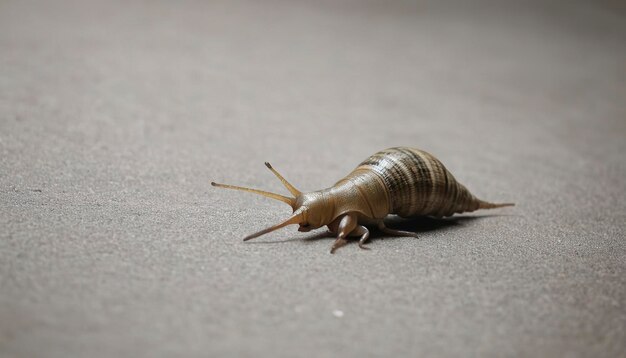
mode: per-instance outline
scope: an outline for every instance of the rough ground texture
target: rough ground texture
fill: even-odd
[[[0,357],[212,357],[526,356],[623,357],[626,350],[626,8],[617,1],[490,2],[260,1],[136,1],[0,1]],[[245,244],[241,238],[289,215],[290,209],[278,201],[209,187],[212,180],[285,192],[262,163],[267,160],[303,191],[328,187],[376,150],[399,145],[415,146],[434,153],[476,195],[490,201],[516,201],[517,207],[460,216],[449,220],[391,221],[390,225],[419,231],[420,239],[374,237],[367,252],[352,243],[330,256],[332,239],[318,233],[300,234],[291,227]]]

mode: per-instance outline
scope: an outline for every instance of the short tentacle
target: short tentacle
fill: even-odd
[[[297,197],[297,196],[301,194],[301,192],[292,185],[279,173],[275,170],[269,162],[265,162],[266,167],[272,171],[272,172],[282,183],[290,192],[293,195]]]

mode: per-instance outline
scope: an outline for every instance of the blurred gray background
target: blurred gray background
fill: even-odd
[[[310,1],[1,1],[0,6],[0,357],[211,357],[528,356],[609,357],[626,356],[626,7],[620,1]],[[302,191],[329,187],[371,153],[400,144],[433,152],[476,195],[490,201],[515,201],[518,206],[443,220],[391,221],[390,225],[419,231],[421,239],[374,237],[367,252],[352,243],[330,256],[331,239],[319,233],[299,233],[291,227],[245,244],[241,238],[291,214],[285,205],[264,198],[211,188],[211,180],[285,192],[262,163],[268,160]]]

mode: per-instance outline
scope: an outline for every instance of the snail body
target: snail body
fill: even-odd
[[[348,175],[329,188],[312,192],[302,193],[286,181],[269,163],[264,163],[281,181],[294,197],[293,198],[258,190],[222,184],[210,183],[214,186],[251,192],[282,201],[290,205],[293,210],[292,216],[285,221],[244,238],[246,241],[291,224],[300,224],[299,231],[309,231],[326,225],[337,238],[330,253],[346,243],[347,237],[359,237],[359,247],[367,249],[363,244],[369,239],[369,231],[366,226],[375,225],[386,234],[397,236],[417,236],[412,232],[393,230],[385,227],[383,219],[391,214],[407,218],[421,216],[445,217],[457,213],[470,212],[480,209],[490,209],[515,205],[511,203],[495,204],[478,199],[459,183],[438,159],[425,151],[406,147],[394,147],[376,153],[361,163]]]

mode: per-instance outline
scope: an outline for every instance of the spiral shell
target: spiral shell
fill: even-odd
[[[453,175],[449,172],[441,162],[432,155],[424,151],[412,148],[402,147],[394,147],[376,153],[365,160],[351,173],[344,180],[349,180],[353,182],[372,182],[363,177],[371,177],[371,173],[375,173],[381,180],[377,181],[383,184],[388,202],[389,213],[405,217],[423,216],[423,215],[439,217],[450,216],[456,213],[469,212],[484,208],[490,208],[494,205],[478,199],[468,191],[465,186],[457,182]]]

